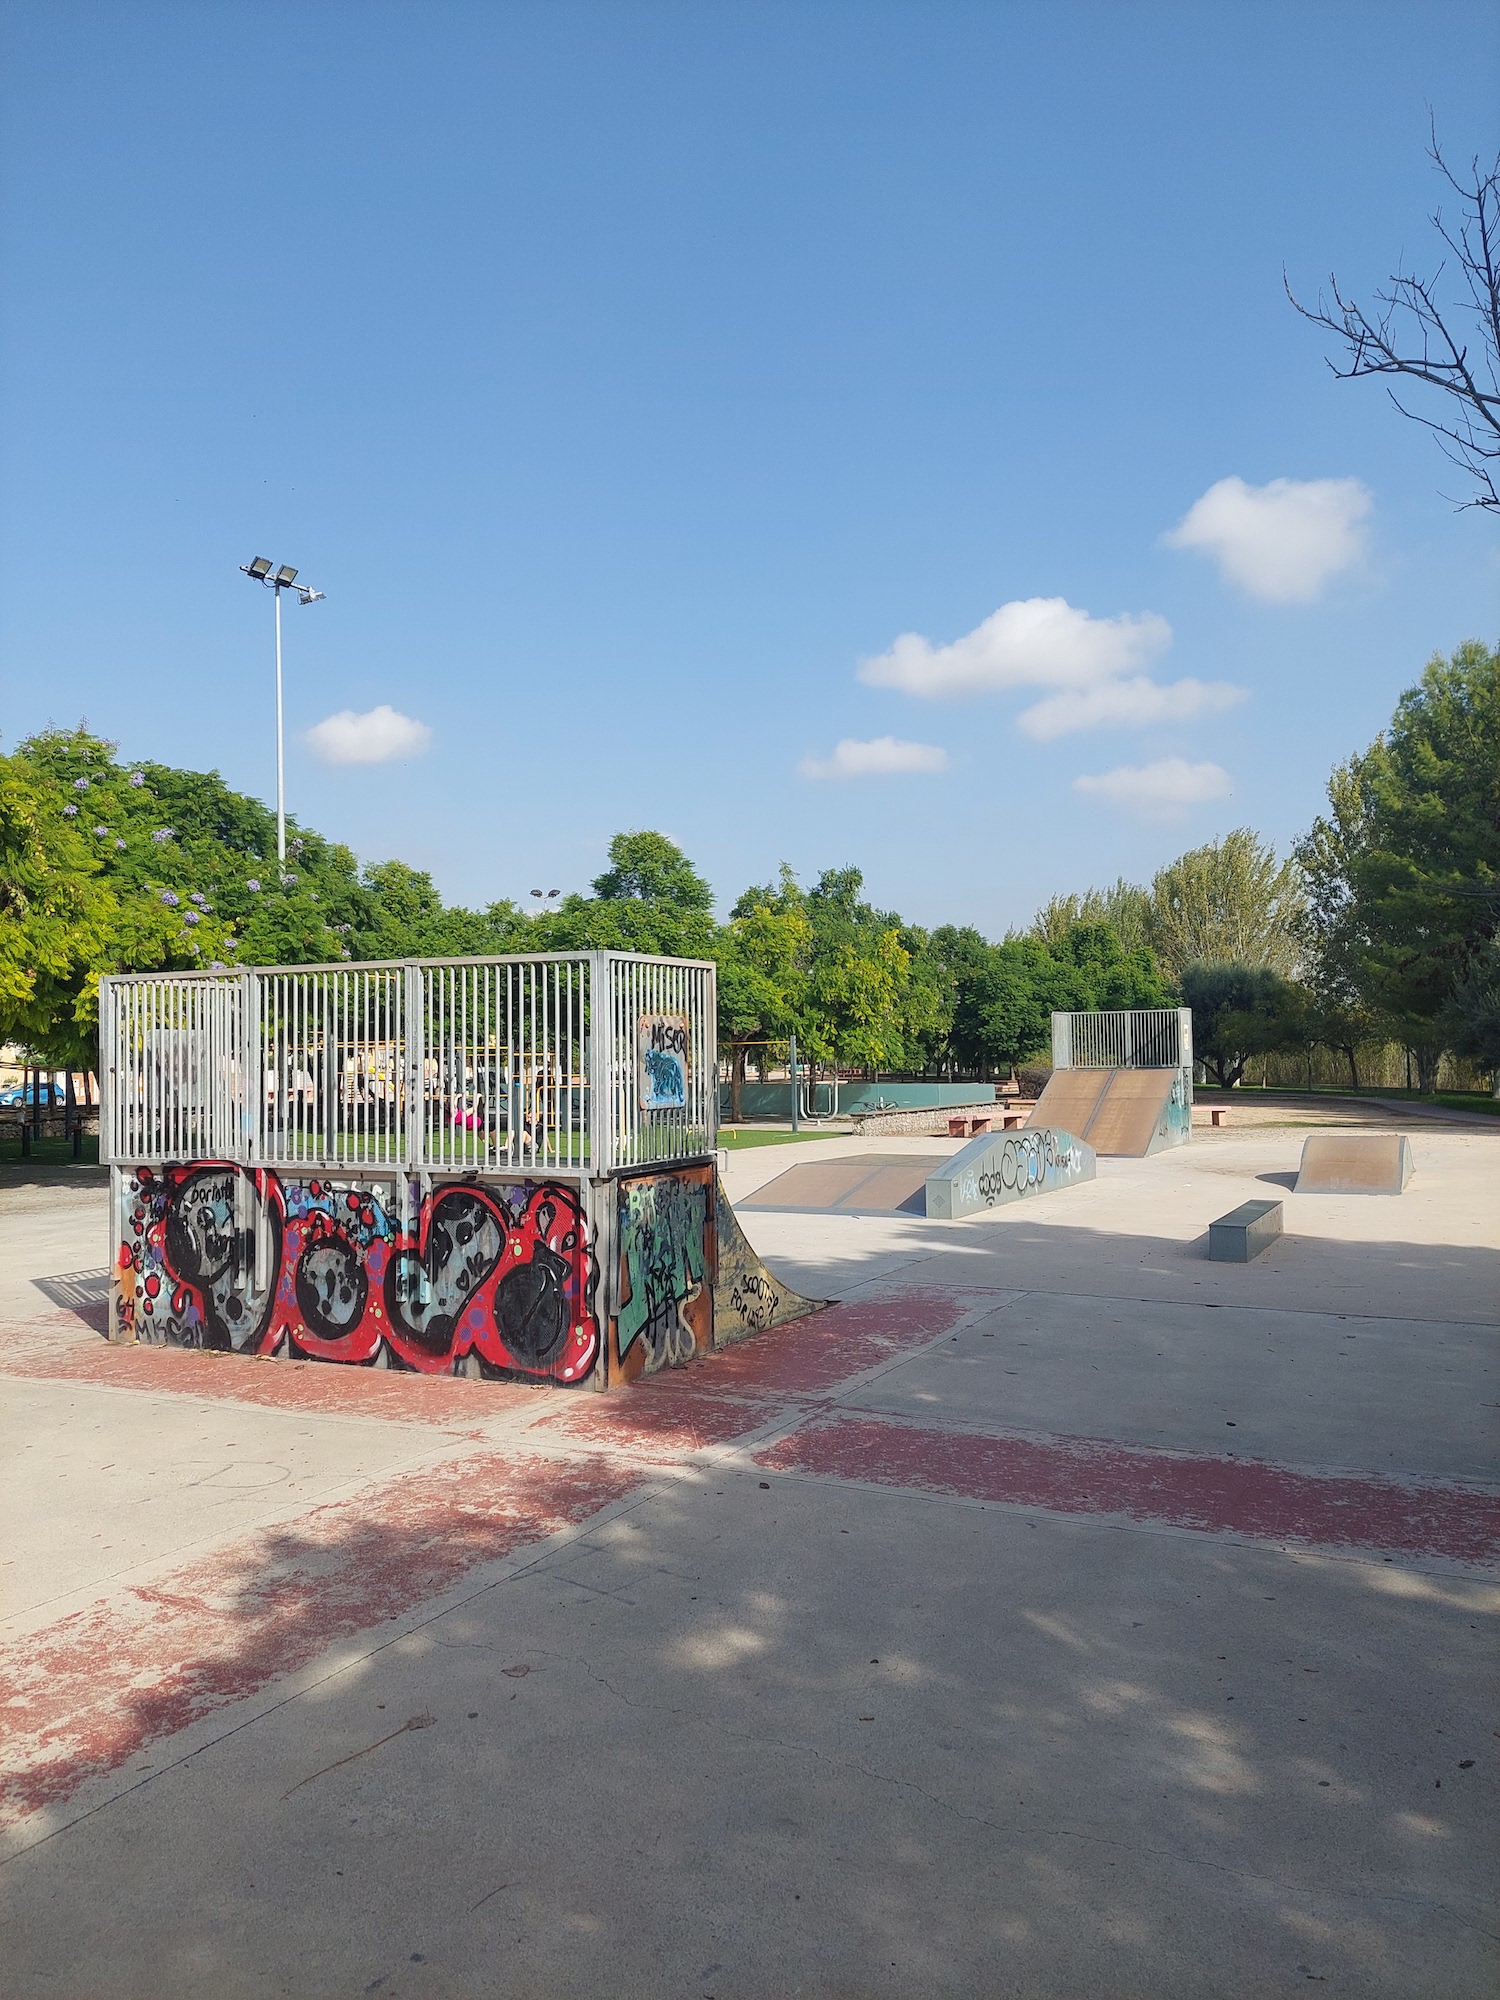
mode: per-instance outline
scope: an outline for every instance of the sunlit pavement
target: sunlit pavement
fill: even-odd
[[[973,1222],[745,1212],[745,1227],[781,1276],[838,1306],[688,1370],[609,1396],[105,1345],[97,1336],[106,1215],[88,1178],[0,1192],[0,1355],[5,1471],[1,1989],[6,1995],[961,1994],[1491,1993],[1496,1985],[1496,1612],[1500,1133],[1437,1125],[1413,1134],[1419,1174],[1401,1199],[1290,1196],[1301,1131],[1218,1132],[1157,1161],[1103,1163],[1098,1182]],[[1286,1195],[1286,1238],[1252,1266],[1208,1265],[1201,1240],[1211,1218],[1261,1194]],[[794,1147],[734,1156],[725,1177],[735,1199],[787,1169]]]

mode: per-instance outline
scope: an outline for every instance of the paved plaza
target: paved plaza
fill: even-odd
[[[4,1432],[0,1957],[6,1996],[401,1996],[738,1996],[1490,1994],[1500,1978],[1496,1872],[1500,1128],[1410,1120],[1417,1174],[1401,1198],[1290,1194],[1306,1129],[1268,1115],[1150,1160],[1101,1160],[1096,1182],[970,1220],[745,1210],[744,1228],[777,1275],[833,1307],[690,1367],[608,1395],[106,1344],[100,1337],[108,1227],[101,1181],[61,1170],[0,1189],[0,1379]],[[1207,1224],[1247,1199],[1284,1198],[1286,1235],[1251,1265],[1209,1264]],[[828,1138],[731,1155],[725,1185],[738,1201],[801,1159],[865,1144]],[[882,1140],[880,1150],[941,1159],[951,1141]]]

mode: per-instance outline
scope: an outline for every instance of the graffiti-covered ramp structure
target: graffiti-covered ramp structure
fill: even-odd
[[[759,1265],[722,1198],[716,1170],[717,1044],[713,964],[594,952],[106,978],[101,984],[101,1153],[111,1170],[111,1338],[390,1368],[606,1387],[813,1310]]]

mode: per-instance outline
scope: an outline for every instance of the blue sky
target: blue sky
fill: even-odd
[[[208,768],[269,799],[274,783],[270,602],[236,568],[257,553],[297,564],[327,601],[287,612],[288,807],[362,855],[426,865],[455,901],[586,886],[617,827],[656,825],[680,840],[728,903],[747,882],[856,862],[875,898],[922,922],[971,921],[997,936],[1052,892],[1149,872],[1184,847],[1248,823],[1284,847],[1317,811],[1331,764],[1369,741],[1432,651],[1498,632],[1494,524],[1450,505],[1459,478],[1371,384],[1336,384],[1281,292],[1281,266],[1310,294],[1331,267],[1363,297],[1400,256],[1431,262],[1427,108],[1458,159],[1497,144],[1500,20],[1489,5],[610,6],[137,4],[8,7],[1,93],[0,530],[3,742],[83,716],[134,755]],[[386,708],[417,726],[334,723]],[[326,761],[386,747],[416,751],[381,762]]]

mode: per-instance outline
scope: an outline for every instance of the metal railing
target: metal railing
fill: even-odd
[[[1052,1013],[1052,1059],[1054,1068],[1181,1068],[1190,1071],[1193,1063],[1191,1009],[1154,1008],[1107,1011]]]
[[[715,969],[711,963],[593,952],[105,978],[100,987],[101,1158],[116,1165],[214,1157],[282,1169],[593,1175],[711,1152],[717,1131]]]

